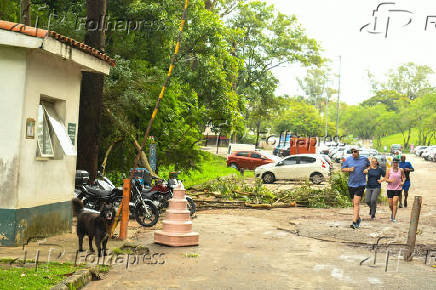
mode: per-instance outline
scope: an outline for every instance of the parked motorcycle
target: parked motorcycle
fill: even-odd
[[[179,185],[183,186],[180,180],[178,180],[178,173],[173,172],[168,180],[168,181],[152,177],[155,181],[155,185],[150,188],[145,187],[141,191],[144,197],[152,201],[160,211],[161,211],[169,207],[169,201],[173,196],[173,192]],[[196,211],[196,206],[192,198],[186,195],[187,204],[187,208],[190,212],[191,217]]]
[[[122,201],[123,195],[123,189],[120,187],[115,187],[109,179],[105,178],[96,180],[93,185],[86,184],[89,179],[89,174],[85,171],[79,170],[81,171],[76,171],[76,184],[75,193],[77,197],[83,201],[85,207],[94,210],[98,211],[105,202],[112,203],[114,207],[118,208]],[[143,226],[152,226],[157,223],[159,216],[159,210],[152,201],[144,197],[137,188],[137,182],[134,178],[132,181],[130,196],[129,212],[133,214],[137,222]]]

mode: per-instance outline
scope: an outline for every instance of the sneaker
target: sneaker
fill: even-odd
[[[375,214],[371,215],[371,220],[374,220],[375,218]]]
[[[407,200],[405,200],[404,203],[404,207],[407,208]]]
[[[356,223],[357,227],[360,227],[361,220],[360,216]]]
[[[403,208],[403,206],[401,202],[399,205],[399,208]]]
[[[357,229],[358,227],[356,223],[354,222],[353,221],[352,225],[349,226],[353,229]]]
[[[391,213],[391,217],[390,218],[392,222],[393,219],[393,213]]]
[[[392,222],[395,223],[397,222],[396,219],[392,219]]]

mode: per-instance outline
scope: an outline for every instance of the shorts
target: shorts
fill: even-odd
[[[410,180],[406,180],[402,188],[403,190],[408,191],[409,191],[411,183],[410,184]]]
[[[349,191],[349,195],[352,200],[355,197],[353,196],[358,196],[362,197],[364,193],[365,189],[365,186],[353,187],[348,186]]]
[[[401,190],[387,190],[387,197],[389,198],[393,198],[393,196],[400,196],[401,192]]]

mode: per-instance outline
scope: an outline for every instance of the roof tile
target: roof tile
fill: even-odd
[[[115,60],[111,58],[105,54],[96,49],[85,44],[77,41],[73,39],[62,35],[55,32],[28,26],[22,24],[1,20],[0,21],[0,29],[5,30],[17,32],[30,36],[35,37],[42,38],[51,37],[57,40],[70,46],[78,49],[93,56],[106,62],[112,66],[116,65],[115,64]]]

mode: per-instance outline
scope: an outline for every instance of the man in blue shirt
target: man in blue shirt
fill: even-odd
[[[348,186],[350,197],[353,202],[353,222],[350,228],[357,229],[360,225],[361,219],[359,213],[359,204],[364,192],[366,184],[366,176],[363,171],[369,167],[370,163],[367,157],[361,156],[360,157],[358,148],[352,147],[351,149],[352,155],[346,159],[342,166],[342,172],[349,172],[349,177]]]
[[[403,168],[406,179],[402,188],[404,192],[404,207],[407,207],[407,200],[408,194],[410,187],[410,172],[411,172],[415,171],[410,162],[406,162],[406,156],[402,154],[401,158],[401,162],[399,164],[399,168]],[[402,195],[400,192],[399,201],[399,208],[402,208]]]

